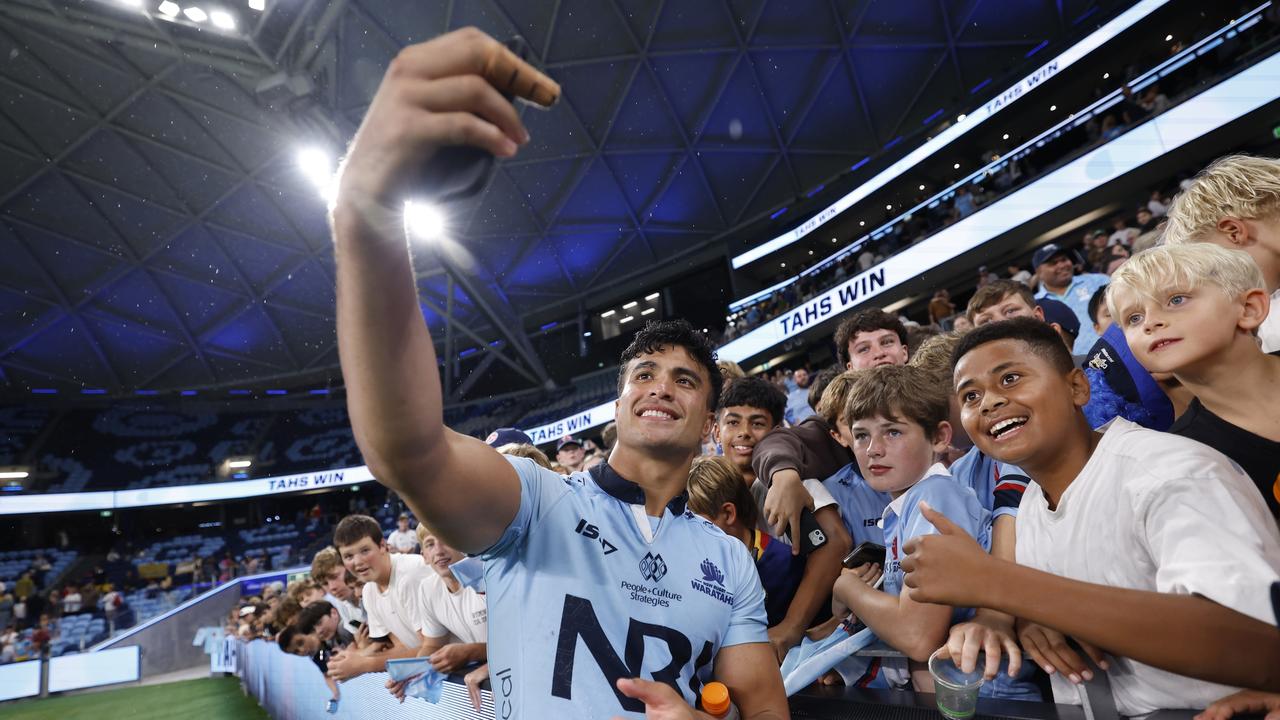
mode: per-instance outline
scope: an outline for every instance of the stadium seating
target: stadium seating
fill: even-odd
[[[27,571],[34,570],[33,564],[41,555],[50,563],[50,570],[45,573],[40,589],[51,587],[54,583],[78,557],[78,553],[74,551],[64,551],[52,548],[43,549],[25,549],[0,552],[0,581],[11,587]]]

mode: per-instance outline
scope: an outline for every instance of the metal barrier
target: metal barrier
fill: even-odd
[[[326,713],[325,704],[331,696],[319,670],[309,659],[283,653],[275,643],[257,640],[240,644],[237,656],[237,673],[246,692],[254,697],[274,720],[367,720],[372,717],[381,720],[453,720],[494,719],[491,692],[482,690],[482,711],[478,713],[472,708],[465,686],[453,680],[446,681],[440,702],[435,705],[418,698],[406,698],[402,705],[384,688],[389,676],[385,673],[372,673],[359,676],[340,685],[341,698],[335,714]]]

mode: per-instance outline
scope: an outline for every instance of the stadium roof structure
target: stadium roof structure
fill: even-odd
[[[354,132],[390,59],[404,46],[470,24],[501,38],[523,36],[534,59],[563,85],[563,100],[550,111],[524,111],[533,142],[500,168],[476,199],[448,209],[448,237],[467,257],[445,256],[428,243],[415,246],[421,306],[445,357],[455,357],[463,344],[481,347],[466,374],[446,363],[451,397],[460,399],[488,372],[516,372],[532,387],[548,385],[548,372],[529,339],[530,318],[560,309],[570,315],[603,303],[622,282],[648,276],[655,286],[681,269],[679,261],[720,246],[744,228],[843,174],[864,158],[903,152],[1017,73],[1128,3],[1117,0],[919,0],[715,0],[691,2],[636,0],[228,0],[220,10],[199,0],[8,0],[0,5],[0,382],[0,396],[25,397],[36,388],[129,393],[337,379],[332,250],[320,191],[299,167],[299,150],[320,147],[318,158],[335,158]]]

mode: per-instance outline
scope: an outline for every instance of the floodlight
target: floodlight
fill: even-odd
[[[237,27],[235,17],[225,10],[214,10],[209,13],[209,21],[216,27],[223,30],[233,30]]]
[[[413,236],[425,240],[441,238],[445,232],[445,217],[436,206],[424,203],[407,202],[405,206],[405,225],[408,232]]]
[[[165,0],[159,4],[158,9],[160,13],[171,18],[177,16],[180,11],[180,6],[171,0]]]
[[[184,9],[183,14],[191,21],[199,23],[205,22],[208,18],[207,14],[204,10],[197,6],[193,6]]]

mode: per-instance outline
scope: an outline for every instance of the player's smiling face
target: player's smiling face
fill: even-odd
[[[629,362],[623,387],[616,405],[616,417],[619,444],[658,454],[696,454],[703,438],[710,429],[714,416],[708,406],[711,382],[707,372],[683,347],[662,347],[657,352],[640,355]]]
[[[961,357],[955,368],[956,396],[961,406],[961,419],[965,430],[981,451],[1000,461],[1016,465],[1028,470],[1045,466],[1037,458],[1054,454],[1062,438],[1069,436],[1078,411],[1088,400],[1088,384],[1080,370],[1066,376],[1047,359],[1019,339],[1002,339],[977,346]]]

